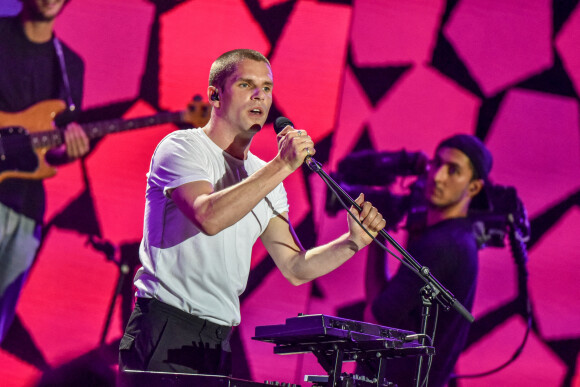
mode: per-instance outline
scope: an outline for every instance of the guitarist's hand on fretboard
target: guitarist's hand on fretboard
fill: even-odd
[[[88,153],[90,146],[89,138],[86,133],[80,125],[76,123],[69,123],[63,131],[64,144],[56,148],[49,151],[48,152],[47,156],[51,163],[56,165],[65,163],[81,157]]]
[[[82,127],[76,123],[70,123],[66,128],[64,133],[66,152],[69,158],[74,159],[81,157],[86,154],[89,150],[89,139]]]

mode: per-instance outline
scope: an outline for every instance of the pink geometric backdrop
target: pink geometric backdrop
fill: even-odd
[[[495,161],[491,177],[495,183],[514,187],[527,209],[533,230],[528,246],[529,293],[533,309],[533,326],[521,356],[504,370],[484,378],[456,380],[458,386],[580,386],[580,293],[577,276],[580,271],[580,210],[580,7],[577,0],[439,0],[435,1],[363,0],[164,0],[72,0],[57,23],[57,34],[82,56],[86,63],[84,121],[155,114],[161,110],[182,110],[196,93],[205,97],[209,64],[221,53],[234,48],[254,48],[266,54],[273,64],[275,100],[269,123],[282,114],[309,131],[317,143],[317,158],[329,173],[350,153],[359,149],[425,151],[430,155],[441,138],[458,132],[476,134],[491,148]],[[18,317],[0,351],[0,386],[30,386],[46,371],[83,358],[115,369],[118,344],[130,306],[132,271],[136,270],[135,251],[142,235],[145,179],[151,155],[158,141],[177,127],[170,124],[105,137],[86,159],[60,168],[57,177],[46,181],[48,211],[45,240],[18,307]],[[249,285],[242,299],[242,322],[234,336],[235,376],[256,381],[273,380],[303,384],[303,374],[324,374],[313,355],[274,355],[270,344],[251,340],[256,325],[280,324],[299,313],[345,314],[364,299],[365,251],[332,273],[300,288],[291,286],[274,267],[262,246],[256,245]],[[474,311],[476,319],[468,345],[457,366],[457,374],[477,373],[494,368],[510,358],[523,339],[527,327],[515,262],[508,248],[487,248],[480,253],[480,276]],[[318,176],[300,169],[284,182],[289,195],[291,219],[305,247],[328,241],[346,230],[346,216],[325,213],[326,190]],[[270,123],[255,139],[251,150],[265,160],[275,156],[275,137]],[[17,0],[3,0],[0,13],[13,14],[20,8]],[[113,300],[122,266],[130,271]],[[404,230],[392,233],[403,244]],[[106,325],[110,305],[114,305],[110,325]]]

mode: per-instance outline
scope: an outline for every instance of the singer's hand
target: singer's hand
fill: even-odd
[[[379,231],[383,229],[386,225],[386,221],[378,211],[376,207],[373,207],[371,203],[364,200],[364,194],[361,193],[355,201],[363,210],[359,213],[358,211],[353,205],[350,210],[373,236],[376,237]],[[372,238],[360,227],[350,215],[348,215],[348,224],[350,233],[349,238],[357,245],[358,251],[372,242]]]
[[[294,171],[302,164],[307,157],[312,156],[316,153],[314,146],[314,142],[304,129],[295,129],[290,126],[286,126],[277,136],[278,141],[279,155],[282,160]]]

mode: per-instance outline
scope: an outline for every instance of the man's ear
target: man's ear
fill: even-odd
[[[468,186],[468,191],[470,198],[472,198],[476,196],[482,189],[485,183],[482,179],[477,179],[471,181]]]
[[[214,86],[209,86],[207,92],[208,100],[211,105],[215,108],[219,108],[220,104],[219,93],[218,88]]]

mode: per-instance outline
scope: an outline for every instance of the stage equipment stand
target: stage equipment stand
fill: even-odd
[[[107,240],[103,240],[97,241],[94,236],[90,236],[88,241],[94,249],[104,254],[107,261],[113,262],[117,267],[119,272],[115,287],[109,305],[107,314],[101,335],[99,343],[101,347],[105,345],[106,337],[109,329],[117,298],[121,293],[124,284],[132,270],[128,263],[121,259],[116,258],[117,247]]]

